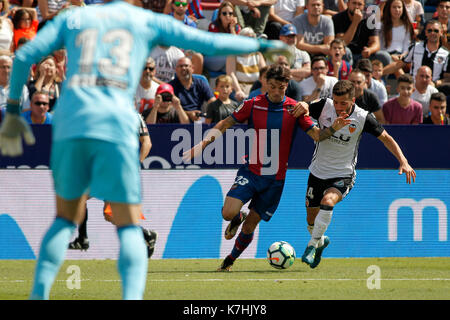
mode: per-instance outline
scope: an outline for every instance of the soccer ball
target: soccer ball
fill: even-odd
[[[296,257],[294,248],[288,243],[284,241],[277,241],[272,244],[269,248],[267,252],[267,259],[270,265],[275,268],[280,269],[286,269],[290,267],[294,262]]]

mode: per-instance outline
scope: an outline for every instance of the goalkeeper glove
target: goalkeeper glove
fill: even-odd
[[[23,154],[23,148],[21,139],[22,135],[27,145],[33,145],[35,142],[35,138],[31,129],[31,128],[24,118],[17,114],[7,112],[0,127],[0,154],[3,154],[5,156],[19,156]]]

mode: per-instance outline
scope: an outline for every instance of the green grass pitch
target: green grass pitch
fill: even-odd
[[[312,270],[298,259],[289,270],[277,270],[271,267],[265,259],[241,259],[236,262],[232,272],[215,272],[222,260],[208,259],[177,260],[173,259],[150,260],[144,299],[155,300],[308,300],[332,299],[348,300],[393,299],[450,300],[450,258],[350,258],[344,259],[324,258],[320,266]],[[50,298],[58,300],[108,300],[121,298],[121,284],[117,270],[115,260],[73,260],[64,262],[52,289]],[[0,260],[0,300],[27,299],[32,283],[35,261],[23,260]],[[78,283],[74,279],[82,279]]]

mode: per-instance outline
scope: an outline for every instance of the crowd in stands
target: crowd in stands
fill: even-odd
[[[450,25],[450,0],[224,0],[219,2],[210,19],[206,18],[200,0],[135,0],[136,4],[160,14],[166,14],[192,28],[200,28],[212,32],[282,41],[289,46],[290,56],[266,57],[259,52],[241,56],[213,57],[175,47],[155,47],[145,64],[135,97],[135,108],[149,125],[157,123],[215,123],[227,117],[245,100],[266,92],[265,72],[270,64],[280,64],[290,69],[292,77],[286,95],[294,99],[308,102],[323,98],[332,98],[332,89],[337,80],[350,80],[355,85],[357,105],[373,113],[382,124],[450,124],[447,102],[450,93],[449,36],[447,32]],[[9,90],[9,77],[15,53],[26,42],[32,40],[41,27],[62,11],[89,5],[102,5],[102,0],[0,0],[0,122],[4,113]],[[65,80],[66,55],[64,50],[59,50],[41,61],[30,70],[29,81],[23,90],[22,99],[23,116],[32,124],[51,124],[53,110]]]

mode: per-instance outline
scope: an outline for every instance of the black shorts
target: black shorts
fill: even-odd
[[[307,190],[306,195],[306,207],[319,207],[324,194],[327,189],[331,188],[335,188],[340,191],[342,195],[343,200],[353,187],[355,181],[351,178],[337,178],[327,179],[323,180],[318,178],[311,174],[310,173],[308,180]]]

